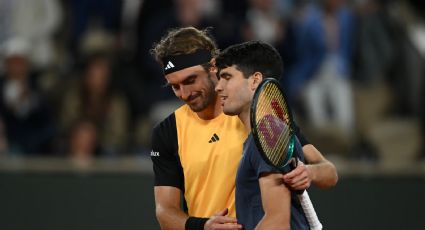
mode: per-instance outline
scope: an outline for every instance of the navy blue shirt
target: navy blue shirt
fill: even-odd
[[[236,210],[238,222],[242,224],[245,230],[250,230],[255,228],[264,215],[264,211],[262,205],[261,195],[259,183],[259,178],[261,173],[274,172],[280,172],[265,162],[260,155],[254,141],[252,134],[250,134],[244,144],[244,149],[242,158],[240,162],[236,178]],[[293,190],[291,193],[291,229],[296,230],[309,229],[309,226],[296,194]],[[297,142],[294,154],[300,159],[304,159],[302,151],[302,146],[297,139]],[[290,170],[289,166],[283,170],[288,173]]]

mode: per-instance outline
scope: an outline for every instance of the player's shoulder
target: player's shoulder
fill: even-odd
[[[246,154],[248,158],[252,159],[253,158],[257,158],[255,157],[260,156],[259,151],[256,144],[252,133],[250,133],[245,141],[244,146],[244,154]]]
[[[156,124],[153,129],[153,132],[156,133],[160,133],[172,130],[173,128],[174,130],[176,126],[175,121],[175,113],[173,112],[161,121]]]
[[[183,120],[190,119],[194,117],[195,112],[193,112],[187,104],[185,104],[181,106],[174,111],[175,117],[178,120]]]
[[[178,107],[173,113],[170,114],[165,118],[156,124],[154,126],[154,131],[157,130],[162,130],[175,129],[176,125],[176,116],[178,116],[183,112],[185,111],[185,105]]]

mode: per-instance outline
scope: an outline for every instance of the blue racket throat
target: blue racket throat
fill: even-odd
[[[288,147],[288,155],[285,161],[288,162],[293,155],[295,147],[295,143],[296,141],[295,136],[291,136],[290,141]]]
[[[290,162],[291,164],[291,158],[293,157],[295,148],[296,138],[295,136],[291,136],[289,141],[288,146],[287,153],[285,158],[282,162],[281,166],[277,168],[281,171],[285,171],[287,170],[286,167],[287,167]]]

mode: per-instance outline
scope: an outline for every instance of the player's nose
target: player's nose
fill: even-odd
[[[220,79],[217,83],[215,87],[215,91],[218,92],[222,92],[223,90],[222,84],[222,80]]]
[[[190,90],[186,87],[182,86],[180,89],[180,98],[185,101],[189,98],[191,94]]]

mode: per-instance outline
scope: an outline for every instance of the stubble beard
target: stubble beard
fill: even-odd
[[[208,86],[206,91],[205,94],[200,93],[202,94],[198,97],[201,97],[201,102],[197,104],[189,105],[192,111],[196,112],[200,112],[204,110],[208,107],[216,102],[216,95],[214,82],[209,78],[208,77],[207,82]]]

